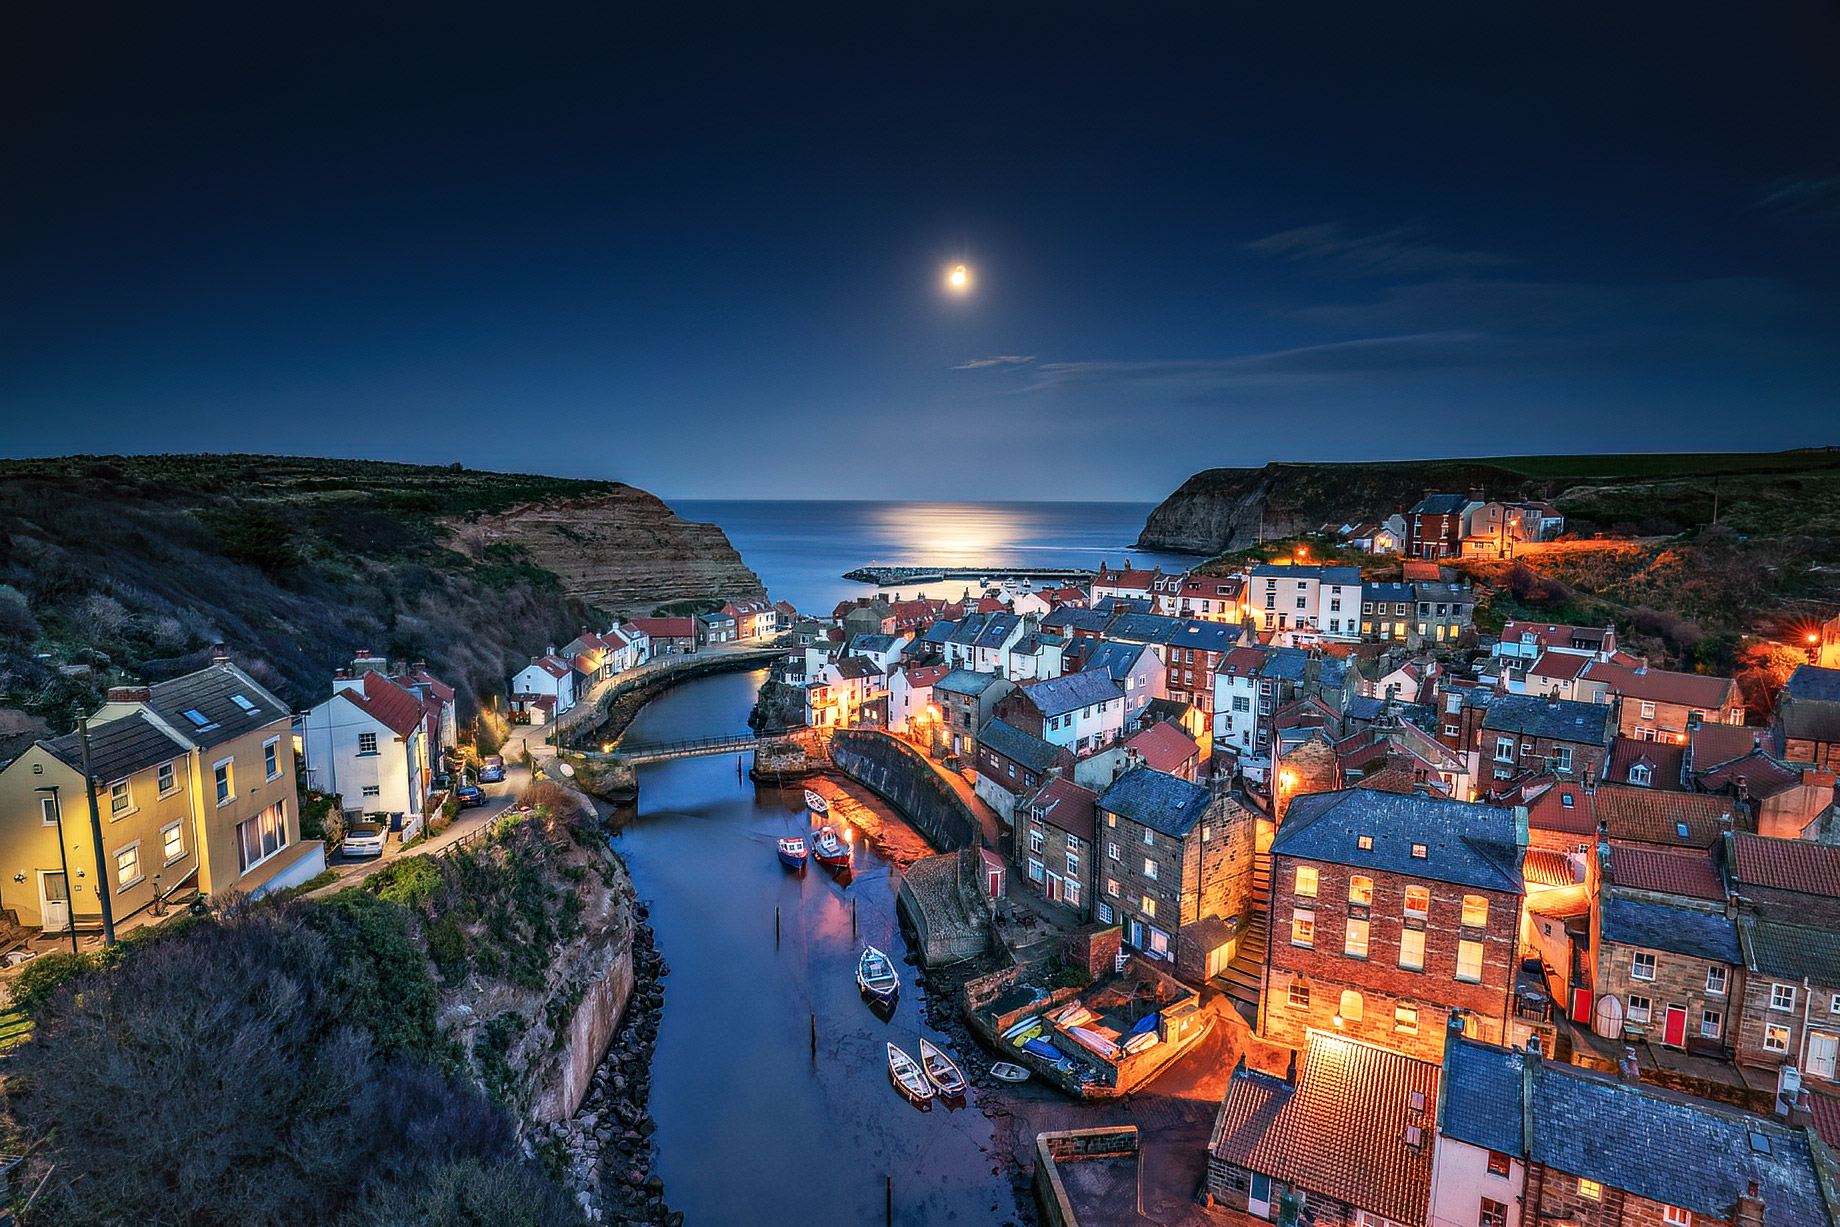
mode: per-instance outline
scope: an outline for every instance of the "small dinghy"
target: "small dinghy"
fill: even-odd
[[[886,1046],[888,1063],[891,1079],[902,1092],[917,1103],[925,1104],[934,1097],[935,1089],[920,1066],[909,1054],[890,1041]]]
[[[812,856],[820,864],[833,867],[847,867],[852,863],[853,849],[849,840],[839,839],[834,827],[825,824],[812,838]]]
[[[1002,1081],[1010,1083],[1020,1083],[1026,1081],[1031,1075],[1030,1071],[1022,1066],[1007,1062],[996,1062],[991,1067],[990,1072],[992,1076]]]
[[[805,803],[808,809],[817,814],[826,814],[828,810],[828,803],[822,795],[810,789],[805,789],[804,794]]]
[[[944,1098],[958,1098],[965,1095],[968,1083],[955,1062],[941,1050],[923,1037],[919,1042],[921,1064],[927,1077]]]
[[[1067,1059],[1066,1054],[1048,1041],[1037,1038],[1031,1038],[1022,1045],[1025,1051],[1059,1065],[1059,1063]]]
[[[806,866],[808,853],[806,841],[803,837],[781,837],[777,842],[777,855],[782,864],[790,869],[801,870]]]
[[[892,961],[886,954],[871,946],[865,948],[860,958],[857,979],[861,991],[875,1002],[885,1004],[893,1001],[899,991],[900,979]]]

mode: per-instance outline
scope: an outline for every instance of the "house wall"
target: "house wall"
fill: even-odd
[[[1588,773],[1595,778],[1601,776],[1603,764],[1608,754],[1608,746],[1482,728],[1478,723],[1477,741],[1469,747],[1479,750],[1482,765],[1490,769],[1495,779],[1511,778],[1525,771],[1546,771],[1558,758],[1557,752],[1562,746],[1570,750],[1570,772],[1560,772],[1562,778],[1581,779]],[[1510,758],[1499,757],[1498,741],[1505,737],[1514,740]]]
[[[1529,1165],[1528,1180],[1529,1198],[1537,1209],[1527,1217],[1532,1221],[1561,1221],[1580,1227],[1668,1227],[1665,1217],[1666,1206],[1610,1186],[1605,1186],[1599,1198],[1586,1197],[1578,1192],[1578,1178],[1572,1174],[1538,1163]],[[1732,1220],[1695,1213],[1690,1218],[1695,1227],[1713,1227],[1732,1224]]]
[[[1242,1213],[1250,1213],[1248,1201],[1252,1173],[1247,1169],[1228,1163],[1211,1154],[1208,1159],[1207,1190],[1216,1203]],[[1302,1195],[1314,1227],[1359,1227],[1359,1213],[1354,1207],[1326,1196],[1305,1191]],[[1279,1198],[1297,1187],[1273,1178],[1270,1182],[1271,1212],[1269,1218],[1276,1219]]]
[[[323,856],[323,846],[314,840],[309,846],[301,843],[290,721],[285,717],[229,741],[194,752],[193,794],[195,811],[200,816],[202,859],[201,888],[211,894],[227,889],[255,890],[308,854]],[[277,805],[286,839],[280,850],[244,871],[239,865],[237,826]],[[223,806],[215,803],[213,764],[227,757],[234,762],[235,795]],[[263,745],[271,739],[277,740],[277,772],[271,778],[264,773]]]
[[[1717,710],[1663,701],[1648,701],[1637,697],[1616,695],[1618,730],[1622,735],[1643,740],[1684,741],[1690,715],[1697,711],[1705,721],[1736,725],[1743,724],[1743,707],[1734,701]],[[1644,715],[1644,702],[1652,702],[1653,715]]]
[[[1055,825],[1030,818],[1019,825],[1016,860],[1025,889],[1071,908],[1084,920],[1090,915],[1093,897],[1094,848]],[[1073,854],[1073,868],[1069,867],[1068,854]]]
[[[1840,1013],[1832,1009],[1840,987],[1812,984],[1805,991],[1801,983],[1759,974],[1747,979],[1734,1042],[1739,1063],[1754,1069],[1772,1071],[1787,1063],[1799,1067],[1807,1084],[1832,1089],[1840,1086],[1840,1080],[1831,1072],[1824,1074],[1810,1068],[1808,1035],[1813,1034],[1840,1038]],[[1785,1011],[1771,1008],[1773,985],[1780,983],[1789,984],[1795,992],[1793,1009]],[[1773,1024],[1787,1028],[1787,1052],[1776,1052],[1765,1047],[1766,1029]]]
[[[1733,1046],[1735,1013],[1743,999],[1743,969],[1720,963],[1726,974],[1726,992],[1717,995],[1706,990],[1710,962],[1690,956],[1630,946],[1602,939],[1599,912],[1594,903],[1591,915],[1592,948],[1597,952],[1595,971],[1595,995],[1612,994],[1625,1008],[1625,1037],[1636,1031],[1657,1046],[1661,1045],[1667,1006],[1682,1006],[1687,1010],[1685,1038]],[[1637,980],[1633,974],[1634,955],[1638,952],[1654,956],[1656,977],[1653,981]],[[1647,1022],[1632,1022],[1628,1015],[1631,995],[1649,999],[1650,1010]],[[1702,1024],[1707,1010],[1720,1015],[1717,1036],[1704,1036]]]
[[[1519,1158],[1510,1157],[1508,1175],[1493,1175],[1488,1171],[1490,1151],[1440,1135],[1436,1138],[1427,1226],[1432,1227],[1479,1227],[1482,1202],[1485,1198],[1506,1208],[1505,1227],[1518,1227],[1521,1220],[1520,1198],[1525,1186],[1526,1168]]]
[[[1114,909],[1111,921],[1123,926],[1125,943],[1148,953],[1174,959],[1175,937],[1181,920],[1185,843],[1105,810],[1099,810],[1098,831],[1100,858],[1098,863],[1099,901]],[[1141,944],[1135,940],[1130,922],[1135,919],[1145,927]],[[1168,940],[1164,949],[1157,951],[1151,928]]]
[[[302,737],[309,787],[339,794],[345,811],[420,813],[426,792],[427,766],[423,736],[419,730],[407,741],[337,695],[308,712]],[[377,751],[368,755],[359,751],[359,735],[366,733],[376,736]],[[365,788],[377,788],[376,795],[366,795]]]
[[[1431,1061],[1441,1061],[1448,1017],[1453,1009],[1469,1013],[1469,1036],[1498,1044],[1504,1035],[1510,994],[1517,970],[1521,901],[1520,895],[1458,886],[1382,871],[1358,870],[1373,879],[1372,905],[1364,909],[1348,901],[1349,885],[1357,870],[1331,863],[1303,860],[1280,853],[1274,856],[1269,932],[1268,987],[1260,1018],[1261,1034],[1302,1049],[1308,1028],[1331,1030]],[[1483,945],[1480,984],[1456,980],[1459,942],[1478,939]],[[1402,934],[1408,927],[1425,932],[1424,968],[1419,972],[1399,967]],[[1363,916],[1369,921],[1369,945],[1366,959],[1344,954],[1348,919]],[[1463,896],[1474,894],[1489,900],[1487,923],[1481,930],[1461,927]],[[1406,886],[1426,886],[1430,894],[1427,918],[1421,921],[1403,916]],[[1316,928],[1313,948],[1292,944],[1293,918],[1297,909],[1314,912]],[[1353,989],[1362,994],[1362,1019],[1336,1022],[1342,990]],[[1299,864],[1317,868],[1319,889],[1314,897],[1296,894],[1296,871]],[[1417,1006],[1416,1030],[1397,1030],[1394,1010],[1402,1003]],[[1291,1006],[1288,987],[1299,975],[1309,983],[1308,1005]]]

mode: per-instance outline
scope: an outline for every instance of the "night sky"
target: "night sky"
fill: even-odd
[[[1840,442],[1840,9],[1834,3],[1609,5],[1143,4],[944,7],[936,4],[495,6],[97,5],[45,1],[10,17],[0,56],[6,110],[0,171],[0,453],[259,451],[366,457],[623,478],[671,497],[1158,498],[1198,467],[1274,460],[1774,447]],[[942,292],[943,270],[963,261],[977,280],[963,300]]]

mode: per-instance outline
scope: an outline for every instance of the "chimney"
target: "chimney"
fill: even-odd
[[[1731,1221],[1733,1227],[1764,1227],[1766,1202],[1761,1198],[1759,1185],[1756,1180],[1749,1180],[1745,1194],[1736,1200]]]
[[[1297,1050],[1291,1048],[1285,1079],[1287,1085],[1295,1086],[1297,1079]]]
[[[109,688],[106,694],[106,701],[110,703],[149,703],[151,698],[150,688],[143,686],[119,686]]]
[[[1641,1082],[1640,1073],[1640,1067],[1636,1049],[1632,1047],[1625,1047],[1623,1053],[1618,1062],[1617,1075],[1620,1080],[1629,1083],[1637,1083]]]
[[[215,664],[226,664],[230,662],[230,655],[226,645],[222,643],[217,643],[212,645],[212,659]]]

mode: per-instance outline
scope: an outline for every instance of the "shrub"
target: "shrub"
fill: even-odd
[[[75,952],[49,952],[24,965],[13,986],[13,1002],[15,1007],[30,1013],[68,983],[96,969],[99,965],[94,956]]]
[[[422,911],[445,882],[438,866],[427,856],[403,857],[373,875],[364,884],[365,888],[382,898],[414,911]]]

